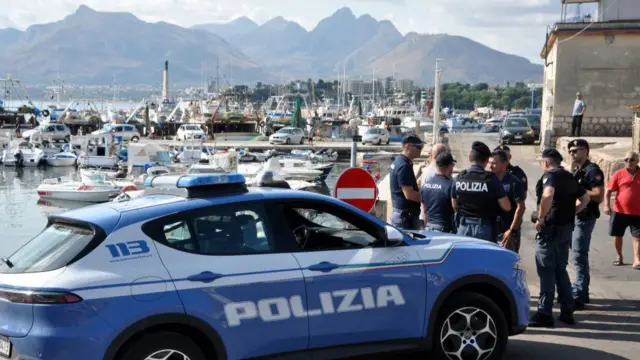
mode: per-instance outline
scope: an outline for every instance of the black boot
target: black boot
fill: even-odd
[[[532,317],[529,323],[529,327],[537,328],[538,327],[554,327],[554,320],[552,316],[546,315],[539,312],[536,312]]]
[[[576,323],[576,322],[572,314],[568,313],[561,313],[558,318],[558,321],[560,321],[568,325],[575,325]]]

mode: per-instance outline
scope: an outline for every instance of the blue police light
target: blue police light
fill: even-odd
[[[187,189],[199,187],[222,185],[241,184],[245,184],[246,180],[242,174],[234,173],[222,173],[220,174],[204,174],[182,175],[161,175],[147,178],[144,185],[147,187],[156,188],[182,188]]]

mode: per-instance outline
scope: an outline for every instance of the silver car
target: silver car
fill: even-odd
[[[44,140],[59,141],[63,141],[67,142],[70,140],[71,132],[67,126],[63,124],[43,124],[34,129],[29,130],[22,132],[22,138],[26,139],[30,139],[32,135],[37,134]]]
[[[285,127],[270,136],[269,141],[272,144],[303,144],[305,135],[303,130],[299,128]]]
[[[362,138],[362,144],[370,143],[373,145],[381,145],[382,143],[389,144],[390,142],[390,134],[386,129],[382,128],[369,128]]]

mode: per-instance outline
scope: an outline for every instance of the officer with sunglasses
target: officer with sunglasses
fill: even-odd
[[[586,208],[576,215],[571,247],[572,251],[571,259],[575,270],[575,279],[572,285],[573,295],[575,302],[575,310],[582,310],[589,301],[589,293],[590,275],[588,258],[592,234],[597,220],[600,216],[599,205],[604,199],[604,174],[598,165],[589,161],[589,143],[583,139],[575,139],[569,143],[569,151],[572,161],[574,178],[588,193],[590,200]]]
[[[391,218],[391,223],[398,228],[409,230],[420,230],[422,226],[419,216],[421,211],[421,199],[417,182],[413,168],[413,160],[419,157],[424,146],[424,142],[416,135],[407,135],[402,140],[402,154],[396,158],[391,166],[390,181],[390,188],[393,210]]]

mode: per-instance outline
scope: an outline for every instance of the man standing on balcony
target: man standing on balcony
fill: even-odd
[[[576,137],[574,136],[580,137],[583,117],[586,106],[579,91],[576,95],[576,99],[574,103],[573,111],[572,115],[573,115],[571,131],[571,137]]]

